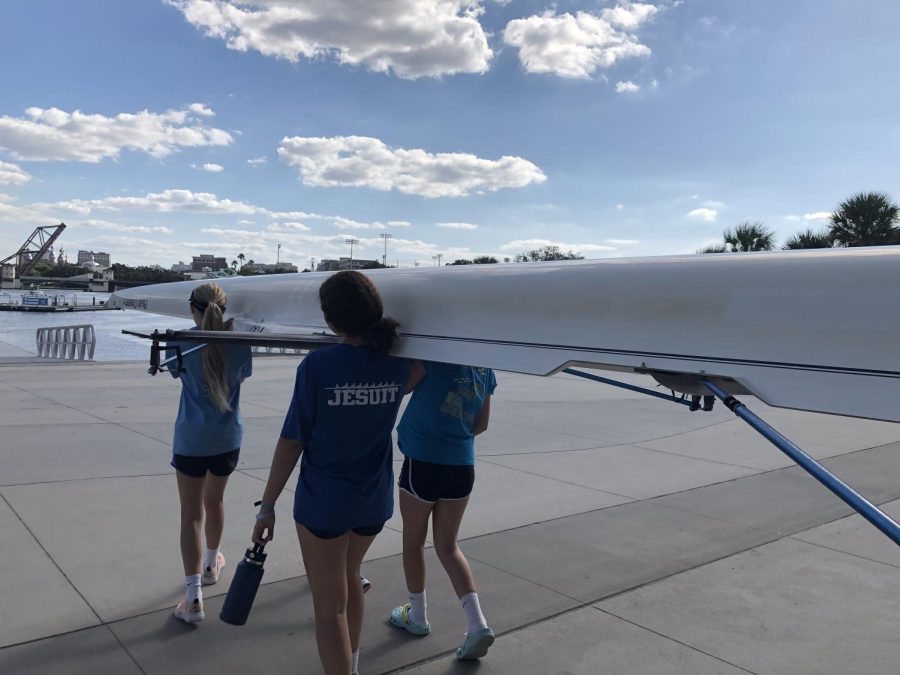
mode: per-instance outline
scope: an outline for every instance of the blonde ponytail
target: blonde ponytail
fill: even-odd
[[[221,412],[232,411],[229,402],[229,388],[227,378],[227,363],[224,346],[216,344],[208,344],[202,354],[203,373],[209,395],[215,407]],[[226,300],[225,292],[217,284],[205,284],[194,289],[191,298],[193,304],[203,312],[200,328],[205,331],[222,331],[228,329],[230,322],[226,323],[223,317]]]

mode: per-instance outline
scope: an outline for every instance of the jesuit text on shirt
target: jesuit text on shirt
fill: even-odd
[[[391,381],[391,383],[365,384],[354,384],[340,385],[328,388],[331,393],[331,397],[327,402],[329,406],[354,406],[377,405],[395,403],[400,393],[401,386]]]

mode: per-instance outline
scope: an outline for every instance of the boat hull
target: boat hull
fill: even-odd
[[[733,381],[732,390],[746,390],[773,406],[895,421],[900,421],[900,246],[856,249],[662,257],[366,271],[382,293],[386,312],[402,323],[397,355],[473,365],[548,376],[572,365],[635,372],[658,372]],[[229,296],[228,309],[240,330],[303,334],[328,332],[319,307],[317,290],[328,272],[216,279]],[[186,318],[190,291],[205,280],[142,287],[114,294],[110,304]]]

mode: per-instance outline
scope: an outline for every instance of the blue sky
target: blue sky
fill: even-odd
[[[549,242],[596,257],[689,253],[720,238],[723,229],[746,219],[762,220],[783,240],[798,230],[825,225],[824,216],[844,198],[860,190],[882,190],[899,198],[900,94],[896,76],[900,4],[892,0],[667,0],[639,3],[609,1],[451,0],[31,0],[0,6],[0,253],[11,254],[36,225],[66,221],[63,248],[106,250],[119,262],[168,265],[202,252],[272,262],[279,242],[283,258],[308,267],[309,259],[347,255],[346,237],[360,239],[355,257],[381,257],[381,233],[392,234],[387,258],[404,266],[490,253],[501,258]]]

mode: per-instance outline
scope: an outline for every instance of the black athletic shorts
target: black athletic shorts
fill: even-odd
[[[336,530],[324,530],[303,525],[307,530],[317,538],[326,540],[335,539],[345,534],[350,531],[360,536],[374,536],[380,533],[384,527],[385,523],[381,523],[376,525],[354,528],[347,530],[340,531]]]
[[[209,456],[190,456],[174,454],[170,465],[178,471],[188,476],[196,478],[202,478],[206,476],[207,471],[216,476],[223,477],[228,476],[236,469],[239,459],[240,447],[230,452]]]
[[[406,457],[402,466],[398,483],[399,488],[423,501],[434,503],[440,500],[454,500],[466,498],[471,494],[473,488],[475,476],[474,465],[451,465],[430,463]]]

